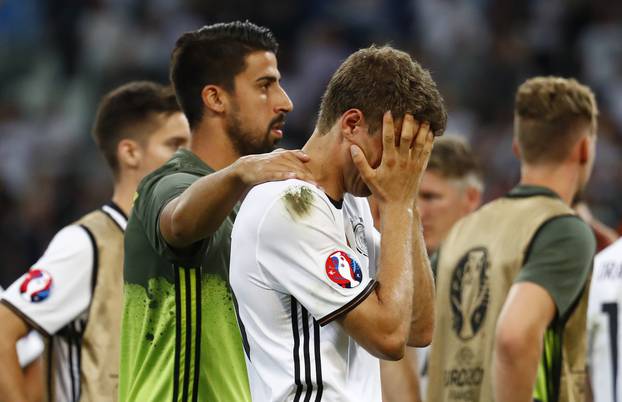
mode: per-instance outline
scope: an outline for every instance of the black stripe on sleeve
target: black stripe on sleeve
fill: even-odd
[[[302,386],[300,372],[300,361],[299,359],[300,341],[298,323],[298,315],[297,302],[295,298],[291,297],[291,314],[292,326],[294,345],[293,349],[294,369],[294,378],[296,386],[296,392],[294,402],[299,402],[302,392]]]
[[[29,326],[37,331],[43,335],[47,337],[51,337],[51,335],[39,325],[30,318],[17,307],[12,304],[11,302],[6,299],[1,299],[0,304],[4,305],[8,308],[21,319]]]
[[[178,268],[173,265],[174,278],[175,284],[175,310],[176,318],[175,316],[176,326],[175,342],[174,365],[174,375],[172,380],[174,384],[173,391],[173,402],[178,402],[179,396],[179,386],[180,364],[181,335],[181,295],[179,273]]]
[[[320,327],[317,320],[313,319],[314,339],[315,363],[316,379],[317,391],[315,399],[315,402],[320,402],[322,398],[323,390],[322,370],[321,365],[320,337]]]
[[[201,303],[202,299],[201,290],[201,267],[199,266],[196,270],[196,322],[195,357],[194,372],[193,389],[192,402],[198,402],[198,392],[200,368],[201,339]]]
[[[310,345],[310,339],[308,319],[308,313],[306,309],[301,304],[301,315],[303,334],[303,351],[304,355],[305,377],[305,395],[304,402],[309,402],[313,391],[313,384],[311,378]]]
[[[368,297],[374,289],[377,283],[375,280],[371,280],[364,290],[346,304],[333,312],[328,314],[320,319],[318,321],[320,326],[324,326],[332,321],[338,317],[348,312],[354,308]]]
[[[190,279],[190,269],[184,269],[186,294],[185,295],[186,321],[185,360],[182,397],[182,401],[186,402],[188,399],[190,372],[189,374],[191,356],[192,342],[192,313],[191,298],[192,290],[190,287],[191,280]]]

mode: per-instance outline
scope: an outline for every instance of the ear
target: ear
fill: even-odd
[[[203,105],[208,109],[216,113],[222,113],[226,110],[226,106],[228,101],[225,91],[221,87],[214,85],[207,85],[202,89],[201,94]]]
[[[482,198],[482,194],[480,190],[474,187],[470,186],[466,188],[465,193],[466,200],[467,212],[470,213],[477,209],[481,204]]]
[[[138,169],[141,163],[143,155],[142,149],[138,142],[134,140],[125,138],[120,141],[117,146],[117,155],[120,167],[124,167],[132,169]]]
[[[584,165],[588,163],[590,155],[590,139],[588,135],[583,135],[580,139],[577,144],[578,150],[579,161],[581,165]]]
[[[349,109],[341,115],[339,122],[340,126],[340,130],[343,137],[351,142],[358,143],[358,141],[356,141],[356,137],[362,133],[362,129],[366,128],[364,116],[361,110],[357,109]]]
[[[514,135],[512,142],[512,152],[515,157],[520,160],[521,158],[520,147],[518,144],[516,137]]]

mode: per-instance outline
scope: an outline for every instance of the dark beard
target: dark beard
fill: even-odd
[[[242,128],[241,122],[238,118],[238,113],[234,113],[229,119],[227,128],[228,134],[237,153],[241,156],[256,154],[267,153],[272,152],[276,147],[276,143],[270,140],[270,131],[275,124],[285,121],[285,114],[280,114],[273,119],[262,137],[255,139],[253,134],[247,131]]]

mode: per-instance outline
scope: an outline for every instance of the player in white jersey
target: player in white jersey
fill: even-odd
[[[9,287],[0,299],[0,361],[4,362],[0,375],[0,402],[20,402],[34,399],[30,395],[33,387],[21,371],[14,344],[31,330],[35,330],[45,338],[46,344],[43,382],[44,400],[54,402],[75,402],[89,400],[101,402],[117,401],[119,329],[101,323],[119,323],[121,318],[120,303],[122,291],[123,236],[136,187],[143,176],[160,166],[181,146],[185,146],[189,140],[188,122],[180,110],[172,90],[159,84],[141,81],[128,83],[108,93],[100,103],[93,131],[94,136],[114,175],[114,187],[111,201],[72,224],[64,227],[56,234],[39,260],[20,278]]]
[[[55,369],[47,370],[46,393],[50,399],[58,401],[77,401],[80,393],[80,361],[82,338],[86,327],[93,290],[91,285],[98,268],[96,247],[93,235],[86,227],[74,224],[65,227],[56,234],[43,254],[28,272],[10,286],[2,297],[1,303],[26,322],[35,330],[47,338],[49,343],[45,364],[53,365]],[[101,211],[118,226],[120,230],[124,230],[127,222],[125,215],[113,202],[102,207]]]
[[[379,242],[374,243],[373,223],[365,199],[345,195],[343,202],[335,202],[317,188],[297,179],[260,185],[249,193],[236,219],[244,224],[234,226],[233,237],[234,245],[243,245],[245,251],[231,253],[231,282],[239,302],[239,312],[248,340],[247,350],[254,401],[280,401],[298,397],[305,401],[308,396],[329,401],[352,400],[380,400],[379,361],[357,345],[334,319],[339,313],[352,309],[374,290],[376,271],[375,255]],[[296,203],[307,202],[303,210],[297,210]],[[296,272],[288,272],[287,266],[296,267]],[[249,279],[255,286],[248,286]],[[280,366],[284,371],[273,369]]]
[[[415,203],[420,178],[429,157],[434,133],[439,134],[444,130],[446,114],[442,100],[431,77],[405,53],[388,47],[371,47],[352,54],[333,75],[324,96],[316,129],[303,149],[311,157],[308,166],[322,190],[306,182],[292,180],[256,186],[246,197],[237,216],[232,235],[230,281],[235,295],[245,347],[253,401],[381,401],[379,366],[378,358],[396,360],[402,358],[406,344],[420,346],[429,343],[433,322],[433,282]],[[369,206],[365,199],[356,199],[374,193],[379,202],[382,238],[374,232]],[[386,110],[392,110],[402,128],[397,140],[392,117]],[[409,111],[419,120],[430,123],[416,123]]]
[[[594,402],[615,402],[622,401],[621,379],[620,375],[622,368],[621,352],[622,334],[621,330],[622,318],[622,238],[598,254],[595,258],[589,300],[587,324],[588,328],[588,363],[591,389]]]

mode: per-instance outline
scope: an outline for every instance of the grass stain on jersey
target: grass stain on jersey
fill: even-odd
[[[301,186],[299,187],[294,187],[287,190],[283,196],[286,207],[292,216],[303,217],[309,213],[314,197],[313,191],[307,187]]]

